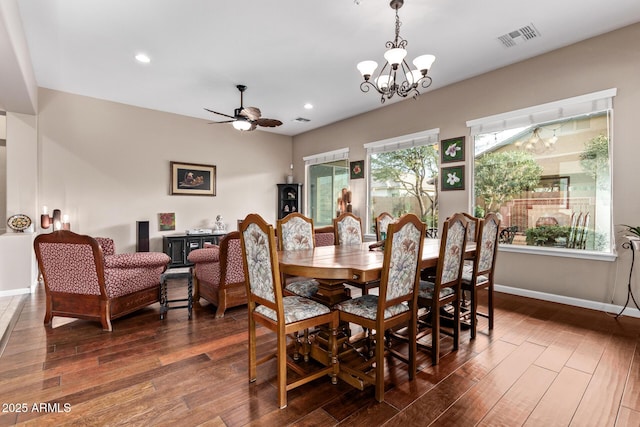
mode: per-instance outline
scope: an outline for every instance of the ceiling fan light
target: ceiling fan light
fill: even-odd
[[[426,54],[428,55],[423,55],[416,57],[413,61],[414,66],[423,74],[426,74],[425,71],[428,71],[431,67],[436,58],[435,57],[434,55]]]
[[[243,119],[236,119],[232,124],[234,128],[241,131],[245,131],[250,129],[252,124],[248,121]]]
[[[367,60],[361,62],[356,65],[358,69],[365,79],[366,81],[371,76],[377,67],[378,66],[377,62],[371,60]]]
[[[390,65],[391,64],[395,69],[399,63],[400,64],[407,55],[407,50],[400,48],[393,48],[385,51],[384,57]]]

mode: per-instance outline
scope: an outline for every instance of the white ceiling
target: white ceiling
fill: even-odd
[[[204,119],[214,119],[203,107],[229,114],[240,105],[236,84],[247,84],[243,105],[260,107],[263,117],[280,119],[285,124],[270,131],[292,136],[381,106],[379,95],[359,91],[361,77],[355,66],[359,61],[371,58],[382,64],[385,42],[394,36],[394,12],[385,0],[321,0],[17,0],[38,86]],[[421,54],[432,53],[437,57],[430,74],[433,78],[432,90],[640,21],[640,0],[515,0],[406,0],[399,13],[402,24],[400,35],[408,41],[408,61]],[[531,24],[540,32],[540,37],[506,49],[497,37]],[[139,51],[148,54],[152,61],[144,66],[133,59]],[[299,116],[311,119],[307,124],[293,122]],[[309,101],[315,109],[305,110],[302,106]]]

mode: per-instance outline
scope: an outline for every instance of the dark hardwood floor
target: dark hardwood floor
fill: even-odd
[[[463,426],[640,426],[640,318],[615,318],[605,313],[497,293],[496,328],[488,335],[486,320],[481,320],[478,338],[470,343],[468,330],[463,332],[460,350],[442,357],[440,366],[430,366],[428,353],[421,354],[416,380],[408,381],[405,364],[389,359],[384,403],[375,402],[372,386],[361,392],[340,381],[334,386],[327,377],[289,392],[289,405],[284,411],[277,408],[274,361],[259,368],[257,383],[247,383],[247,313],[244,307],[229,310],[223,319],[215,319],[213,306],[196,304],[192,321],[188,321],[186,309],[170,311],[163,322],[159,318],[159,304],[113,322],[114,332],[103,332],[99,323],[55,318],[53,330],[43,327],[44,293],[41,286],[26,302],[0,359],[0,425],[180,425],[238,426],[251,425],[278,426],[417,426],[440,425]],[[275,345],[274,335],[260,328],[260,353]],[[179,284],[171,292],[187,293]]]

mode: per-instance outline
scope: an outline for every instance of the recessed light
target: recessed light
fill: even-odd
[[[306,103],[305,105],[304,103],[304,108],[308,110],[312,109],[315,107],[310,103]]]
[[[142,63],[150,63],[150,58],[148,55],[141,53],[140,53],[135,56],[135,58],[136,60]]]

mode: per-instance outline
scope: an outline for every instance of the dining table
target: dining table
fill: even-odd
[[[316,279],[320,285],[314,299],[330,307],[340,302],[350,298],[349,291],[344,285],[344,281],[369,282],[381,279],[384,253],[382,242],[364,242],[354,245],[318,246],[312,249],[304,250],[278,251],[278,256],[280,273],[286,276],[298,276]],[[425,237],[420,268],[424,269],[436,267],[440,253],[440,239]],[[468,242],[465,248],[465,258],[473,258],[476,248],[475,242]]]

